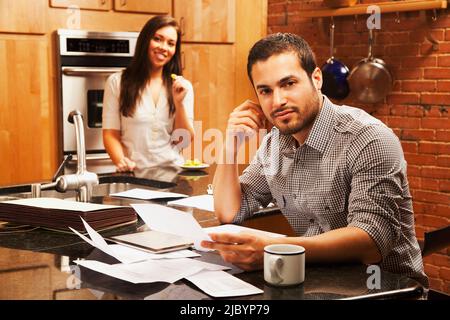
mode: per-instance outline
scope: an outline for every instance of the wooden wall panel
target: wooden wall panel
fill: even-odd
[[[224,134],[227,122],[228,115],[234,107],[234,98],[235,94],[234,83],[234,73],[229,71],[234,69],[234,46],[220,44],[216,45],[194,44],[183,44],[182,48],[183,56],[183,60],[185,68],[183,72],[184,76],[192,82],[194,89],[195,103],[194,107],[195,113],[194,119],[196,120],[194,145],[191,146],[191,154],[190,158],[196,158],[210,163],[212,159],[205,159],[203,156],[204,148],[211,143],[204,140],[205,134],[208,129],[219,129]],[[185,157],[190,157],[187,155],[189,151],[186,151]]]
[[[0,117],[0,129],[2,133],[0,139],[0,149],[9,161],[3,166],[7,166],[0,177],[0,184],[7,184],[32,181],[42,179],[43,176],[49,175],[54,166],[53,151],[56,145],[53,141],[52,124],[49,107],[48,45],[44,38],[24,39],[9,39],[0,37],[0,63],[4,66],[4,72],[0,73],[2,96],[2,111]]]
[[[17,300],[17,299],[24,300],[33,300],[37,299],[42,300],[49,300],[52,296],[50,272],[50,268],[46,266],[14,270],[0,270],[0,299]]]
[[[246,2],[248,1],[226,0],[174,0],[174,16],[180,22],[183,33],[183,41],[196,42],[209,42],[232,43],[235,41],[236,26],[235,18],[236,8],[236,2]]]
[[[17,33],[40,34],[44,34],[47,30],[47,16],[46,12],[47,6],[47,0],[4,0],[0,0],[0,32]]]
[[[234,84],[233,73],[229,71],[234,69],[234,46],[230,45],[183,44],[182,48],[185,67],[184,72],[184,76],[191,81],[194,87],[195,97],[195,120],[203,121],[203,129],[214,128],[222,130],[226,128],[226,120],[229,114],[234,107]]]

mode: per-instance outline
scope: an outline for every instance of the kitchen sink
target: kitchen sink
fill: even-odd
[[[98,202],[102,203],[107,201],[102,200],[111,194],[124,191],[135,188],[140,188],[154,190],[161,190],[173,188],[177,185],[174,183],[134,177],[132,176],[99,176],[99,185],[93,187],[92,202]],[[20,185],[22,186],[8,187],[0,189],[0,201],[4,201],[20,199],[31,197],[31,185]],[[69,191],[65,193],[60,193],[53,189],[41,190],[41,197],[46,197],[64,199],[76,199],[76,191]]]

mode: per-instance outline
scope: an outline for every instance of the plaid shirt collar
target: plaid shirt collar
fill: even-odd
[[[321,109],[306,140],[304,144],[322,153],[324,152],[330,139],[329,138],[335,126],[336,119],[334,104],[323,94],[323,104]],[[284,135],[280,134],[281,152],[285,155],[293,154],[297,149],[295,140],[292,135]]]

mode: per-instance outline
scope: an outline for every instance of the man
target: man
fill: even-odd
[[[412,203],[406,176],[406,165],[400,143],[394,133],[381,122],[360,109],[335,105],[321,93],[322,75],[309,45],[300,36],[278,33],[257,41],[249,53],[247,71],[260,103],[245,101],[230,114],[227,131],[234,133],[228,136],[221,158],[234,160],[217,166],[214,181],[214,204],[217,217],[223,223],[239,223],[248,218],[261,206],[266,206],[274,199],[298,236],[285,238],[270,238],[247,234],[211,234],[213,242],[203,241],[202,246],[218,250],[224,259],[245,270],[253,270],[263,268],[263,246],[275,243],[292,243],[305,247],[307,262],[359,262],[367,264],[378,264],[385,270],[410,276],[427,285],[419,246],[415,235]],[[247,138],[264,126],[265,118],[275,126],[262,143],[253,161],[239,178],[237,167],[237,152],[243,136]]]

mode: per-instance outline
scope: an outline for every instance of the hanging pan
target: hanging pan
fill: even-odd
[[[373,39],[373,30],[369,28],[369,52],[368,57],[360,61],[352,70],[348,78],[351,92],[358,101],[364,103],[374,103],[379,102],[384,99],[391,89],[393,80],[391,74],[387,68],[385,63],[382,59],[374,58],[372,53]]]
[[[327,97],[340,100],[346,98],[349,93],[349,85],[347,80],[350,71],[346,65],[334,58],[334,34],[335,26],[333,20],[330,25],[330,48],[331,52],[330,57],[325,64],[321,67],[323,78],[323,82],[322,91]]]

